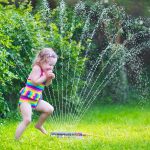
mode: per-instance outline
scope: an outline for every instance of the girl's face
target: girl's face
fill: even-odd
[[[47,54],[46,57],[47,57],[47,61],[42,64],[42,68],[44,71],[53,70],[54,67],[57,61],[57,55],[53,54]]]
[[[43,63],[42,65],[42,69],[45,71],[51,70],[52,71],[54,67],[55,66],[48,64],[50,63]]]

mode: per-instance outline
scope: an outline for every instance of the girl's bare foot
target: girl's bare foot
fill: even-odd
[[[47,134],[47,131],[42,127],[44,126],[41,126],[35,125],[35,129],[36,128],[42,132],[43,134]]]

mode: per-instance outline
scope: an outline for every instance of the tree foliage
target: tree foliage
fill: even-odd
[[[58,101],[65,97],[70,97],[75,92],[74,86],[70,86],[73,84],[76,85],[76,81],[73,80],[78,76],[83,73],[84,69],[84,65],[85,59],[80,55],[84,50],[84,46],[75,37],[75,33],[82,28],[82,23],[77,20],[76,24],[72,27],[72,31],[68,30],[71,28],[71,16],[61,16],[63,20],[60,23],[60,10],[61,9],[57,8],[49,13],[41,11],[39,11],[33,14],[31,5],[20,5],[19,9],[14,6],[5,6],[7,7],[0,6],[0,18],[1,16],[0,24],[1,28],[0,35],[0,71],[2,72],[0,76],[0,81],[1,85],[0,89],[2,92],[1,97],[2,97],[1,101],[9,102],[15,106],[19,97],[19,90],[25,83],[31,68],[32,61],[36,53],[41,49],[45,47],[51,47],[55,50],[59,57],[58,63],[57,63],[55,71],[56,75],[56,79],[51,87],[46,91],[51,91],[51,99],[58,99]],[[67,25],[63,29],[63,24],[66,24],[68,21]],[[53,92],[56,97],[52,96],[52,92]],[[44,17],[48,18],[47,21]],[[82,84],[81,80],[79,84]],[[74,78],[70,77],[73,76]]]

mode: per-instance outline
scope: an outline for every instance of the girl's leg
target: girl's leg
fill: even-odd
[[[23,119],[23,120],[18,126],[16,130],[15,138],[18,139],[19,139],[22,134],[26,128],[29,123],[31,122],[32,110],[31,105],[29,103],[25,102],[24,102],[20,104],[20,109]]]
[[[52,106],[47,102],[43,100],[40,100],[36,108],[34,109],[43,113],[41,114],[37,123],[37,124],[34,126],[42,132],[42,133],[47,134],[46,130],[42,127],[44,126],[42,126],[45,121],[50,114],[52,114],[52,113],[54,110],[53,106]]]

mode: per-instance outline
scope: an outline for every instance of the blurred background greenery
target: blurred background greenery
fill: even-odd
[[[130,36],[140,32],[144,33],[143,38],[138,39],[139,37],[134,41],[134,45],[128,44],[126,48],[130,49],[135,47],[138,44],[149,40],[149,32],[150,0],[103,0],[99,1],[102,6],[100,10],[96,8],[93,13],[91,25],[89,28],[92,31],[94,23],[98,20],[97,11],[102,11],[103,9],[112,7],[112,11],[109,16],[111,21],[107,23],[103,21],[98,27],[90,48],[91,50],[87,59],[84,56],[86,52],[87,45],[92,42],[90,38],[84,38],[82,43],[80,43],[82,32],[86,19],[81,12],[75,20],[73,28],[71,28],[72,24],[72,19],[74,8],[78,0],[65,0],[67,6],[66,13],[59,8],[59,1],[53,0],[43,0],[47,6],[43,6],[43,1],[39,0],[34,0],[30,1],[26,0],[0,0],[0,73],[0,113],[2,118],[10,112],[10,108],[16,110],[19,97],[19,91],[26,81],[27,76],[31,69],[32,60],[36,52],[41,48],[46,46],[55,48],[60,57],[56,69],[56,74],[57,80],[54,81],[53,86],[45,90],[45,96],[49,97],[55,101],[58,106],[60,101],[76,109],[80,103],[80,99],[78,96],[77,85],[79,90],[82,88],[85,82],[85,78],[84,74],[88,74],[89,71],[96,59],[98,54],[102,52],[107,46],[115,33],[122,28],[123,32],[117,35],[111,46],[111,52],[116,51],[116,49],[122,49],[123,42]],[[97,101],[101,103],[131,103],[144,104],[149,102],[150,58],[150,48],[146,47],[142,52],[138,53],[138,57],[134,58],[135,59],[133,68],[132,62],[126,64],[117,74],[113,81],[108,83],[108,84],[101,93],[97,95]],[[111,65],[103,72],[102,77],[99,78],[92,92],[94,92],[112,67],[123,55],[114,58]],[[109,59],[107,58],[113,53],[111,53],[106,56],[100,65],[98,65],[97,69],[89,86],[90,88],[97,75],[103,68]],[[96,0],[85,0],[86,10],[86,16],[90,9],[96,2]],[[61,20],[59,15],[60,11],[64,22],[61,24]],[[77,65],[76,73],[74,77],[74,69]],[[89,87],[84,95],[86,95],[90,91]],[[136,65],[137,72],[132,71]],[[79,84],[77,79],[82,75]],[[70,68],[67,68],[68,64],[68,60],[70,63]],[[130,22],[127,25],[125,18]],[[74,96],[72,100],[67,98]],[[124,24],[119,25],[123,20]],[[62,67],[66,71],[62,72]],[[61,29],[62,25],[63,25],[63,32]],[[61,83],[58,87],[58,81]],[[120,9],[124,7],[124,11]],[[51,13],[49,15],[49,9]],[[140,65],[138,63],[142,61]]]

